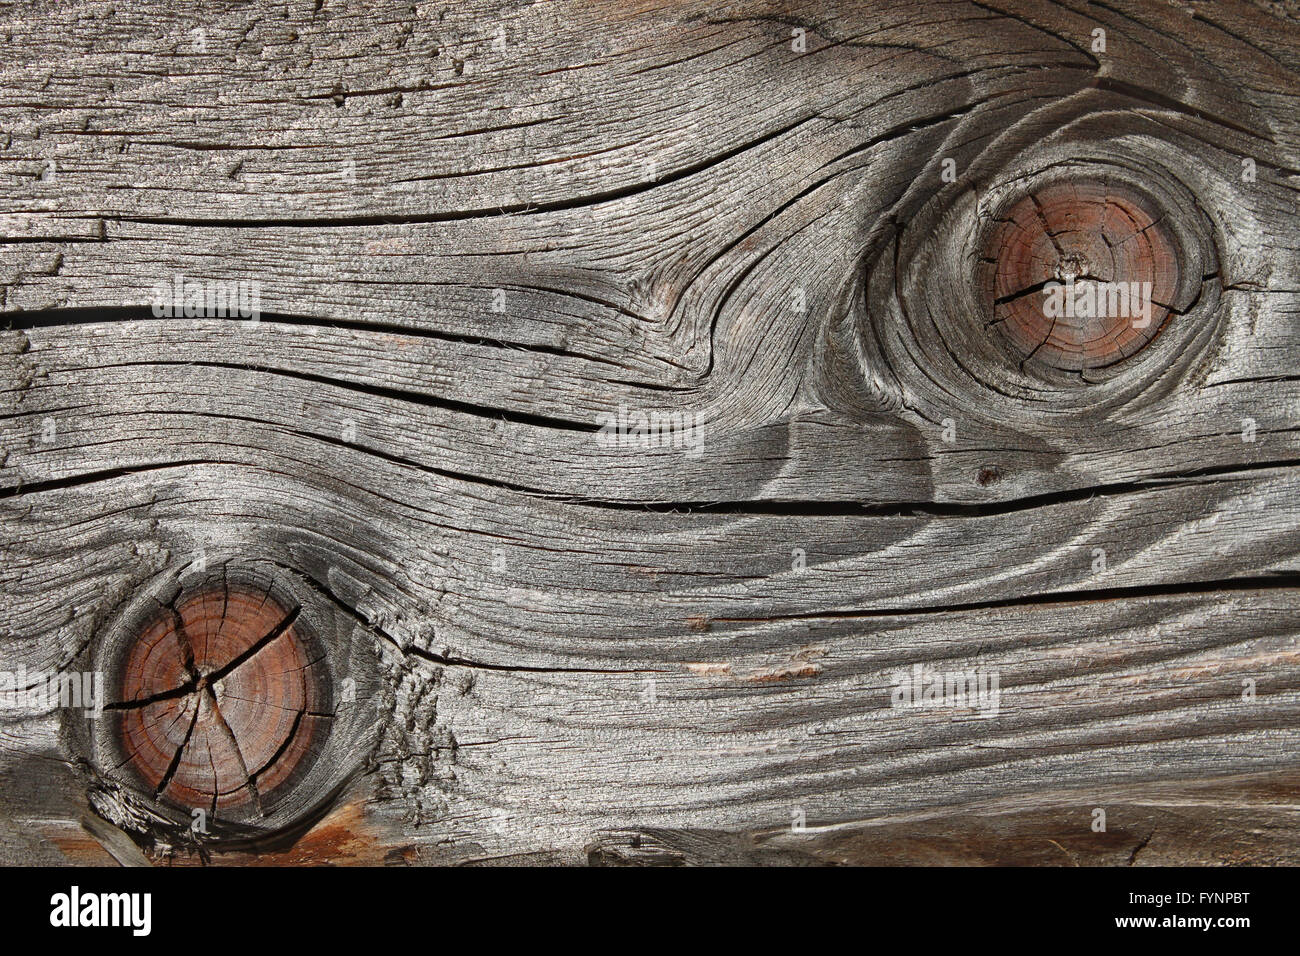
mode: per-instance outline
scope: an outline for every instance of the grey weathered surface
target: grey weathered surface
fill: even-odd
[[[361,696],[385,725],[326,819],[285,853],[297,861],[636,860],[611,833],[641,832],[676,861],[1106,862],[1300,862],[1295,835],[1300,704],[1300,27],[1281,4],[959,2],[947,4],[346,4],[328,0],[279,6],[37,3],[0,8],[0,520],[0,660],[5,668],[71,668],[150,583],[204,558],[283,574],[361,634],[382,677]],[[964,251],[1001,196],[1038,170],[1133,179],[1163,203],[1190,252],[1174,325],[1104,380],[1031,382],[982,339]],[[63,713],[0,711],[0,862],[136,859],[105,813]],[[997,716],[891,708],[891,675],[914,664],[995,669],[1003,688]],[[176,275],[260,282],[261,321],[152,317],[151,289]],[[598,417],[621,408],[697,413],[704,449],[602,447]],[[969,814],[1007,820],[1025,849],[998,855],[1007,827],[971,825]],[[1110,806],[1111,834],[1089,830],[1094,806]]]

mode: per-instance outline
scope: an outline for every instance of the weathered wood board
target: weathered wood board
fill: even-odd
[[[1042,863],[1300,863],[1300,11],[1285,2],[566,3],[34,1],[0,5],[0,660],[9,675],[107,673],[104,714],[0,692],[0,863]],[[1157,324],[1108,327],[1101,345],[1063,317],[1038,333],[1037,292],[1054,276],[1106,282],[1125,270],[1154,278]],[[978,674],[986,697],[907,701],[899,690],[935,674]],[[260,596],[261,631],[236,630],[237,580]]]

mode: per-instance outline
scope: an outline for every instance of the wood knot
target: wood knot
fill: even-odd
[[[1017,201],[991,231],[982,257],[983,295],[989,314],[986,326],[1000,335],[1024,364],[1037,363],[1050,368],[1074,372],[1111,366],[1133,355],[1150,343],[1166,325],[1179,283],[1179,264],[1173,232],[1136,192],[1097,180],[1047,185]]]
[[[239,807],[260,815],[267,797],[307,768],[327,731],[323,723],[333,715],[322,712],[324,669],[294,607],[286,608],[267,592],[223,582],[183,596],[147,623],[129,645],[121,672],[117,727],[123,752],[144,784],[159,798],[186,808],[201,808],[212,813]]]

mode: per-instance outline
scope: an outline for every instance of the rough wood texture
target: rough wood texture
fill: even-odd
[[[1285,3],[668,3],[317,3],[172,5],[75,2],[0,6],[0,658],[31,673],[116,666],[141,625],[191,592],[231,579],[264,581],[321,641],[335,716],[310,767],[265,814],[216,810],[211,836],[187,832],[188,815],[133,788],[110,759],[113,720],[14,700],[0,714],[0,862],[183,862],[1300,862],[1295,833],[1300,704],[1300,326],[1300,26]],[[1157,335],[1086,345],[1094,330],[1025,362],[1026,349],[989,326],[988,243],[1005,210],[1073,185],[1142,200],[1158,238],[1124,277],[1167,276]],[[896,689],[917,668],[997,676],[998,706],[899,706]],[[257,316],[204,314],[219,282],[255,284]],[[189,280],[199,298],[155,305]]]

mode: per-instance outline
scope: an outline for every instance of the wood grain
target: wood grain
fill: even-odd
[[[251,578],[320,639],[336,723],[265,822],[219,806],[210,840],[110,768],[107,723],[20,702],[0,712],[0,862],[137,861],[116,832],[157,862],[576,862],[637,862],[628,833],[681,862],[757,862],[716,848],[769,844],[778,862],[1299,862],[1293,831],[1300,705],[1300,226],[1300,26],[1279,4],[1084,2],[608,4],[204,3],[192,9],[83,0],[2,8],[0,15],[0,667],[66,673],[120,661],[127,634],[189,589]],[[1023,362],[1045,333],[1027,322],[1011,340],[989,324],[988,240],[1008,209],[1071,186],[1144,205],[1153,242],[1117,271],[1168,283],[1156,335],[1093,340],[1094,329]],[[998,676],[998,710],[894,706],[898,676],[918,667]],[[155,297],[175,281],[257,283],[258,316],[155,314]],[[1137,812],[1107,838],[1088,827],[1098,791]],[[1171,808],[1208,792],[1193,824],[1170,823]]]

